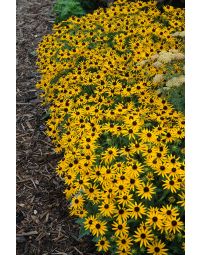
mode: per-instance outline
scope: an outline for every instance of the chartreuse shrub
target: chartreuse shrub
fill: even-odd
[[[57,153],[63,152],[63,159],[59,162],[56,171],[64,180],[66,184],[65,194],[68,201],[71,215],[79,218],[81,236],[91,234],[99,252],[107,252],[107,254],[128,254],[179,255],[184,254],[184,114],[177,110],[159,90],[165,87],[156,75],[160,75],[167,81],[173,77],[183,74],[183,57],[177,65],[177,59],[164,64],[159,57],[165,53],[182,54],[184,50],[183,38],[173,34],[184,30],[184,10],[167,6],[162,13],[156,8],[156,2],[143,2],[139,1],[131,3],[121,0],[117,0],[110,8],[97,10],[92,14],[88,14],[80,18],[73,17],[54,26],[52,34],[45,36],[38,49],[38,66],[43,78],[36,86],[42,90],[43,103],[49,107],[49,118],[47,122],[47,135],[51,137]]]

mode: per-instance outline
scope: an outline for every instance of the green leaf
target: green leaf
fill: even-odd
[[[80,225],[84,223],[84,219],[83,218],[79,218],[75,221],[77,224],[81,224]]]
[[[42,115],[41,120],[46,120],[50,117],[50,113],[48,111],[46,112]]]
[[[89,235],[90,233],[90,231],[88,230],[84,230],[86,229],[82,226],[80,227],[79,236],[79,240],[85,236]]]
[[[160,201],[163,201],[167,196],[170,192],[168,191],[170,190],[165,190],[163,193],[162,197],[158,200]]]

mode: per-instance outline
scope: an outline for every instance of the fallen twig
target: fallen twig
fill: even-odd
[[[36,231],[32,231],[28,232],[15,235],[18,237],[27,236],[36,235],[39,233]]]
[[[79,251],[75,246],[73,247],[79,254],[84,255],[81,251]]]

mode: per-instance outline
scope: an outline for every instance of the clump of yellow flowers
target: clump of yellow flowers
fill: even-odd
[[[113,5],[106,9],[99,9],[80,18],[72,17],[54,26],[52,34],[45,36],[38,48],[38,66],[43,78],[36,86],[42,90],[43,103],[49,107],[49,118],[47,122],[47,135],[52,139],[57,153],[63,152],[64,156],[57,166],[57,172],[64,180],[66,184],[65,194],[69,204],[71,215],[78,217],[82,233],[91,234],[99,252],[109,252],[106,254],[150,254],[157,255],[184,254],[184,123],[184,115],[179,112],[158,92],[159,82],[154,82],[156,75],[164,76],[170,71],[170,75],[180,76],[182,72],[180,65],[173,64],[173,59],[169,60],[169,55],[163,53],[173,50],[183,54],[184,48],[182,37],[172,35],[184,32],[184,9],[174,8],[166,5],[161,13],[156,7],[156,1],[142,2],[143,1],[130,2],[123,0],[116,0]],[[152,58],[161,64],[154,65],[148,61]]]

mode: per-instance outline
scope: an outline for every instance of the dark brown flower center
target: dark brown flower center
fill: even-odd
[[[134,208],[135,212],[139,212],[140,208],[137,206]]]
[[[125,189],[124,188],[123,185],[120,185],[119,188],[121,190]]]
[[[137,169],[137,165],[135,163],[132,167],[132,169],[136,170]]]
[[[177,225],[177,221],[173,220],[172,222],[172,226],[176,226]]]
[[[172,214],[171,210],[167,210],[167,215],[171,215]]]
[[[144,192],[149,192],[149,188],[148,187],[144,187]]]
[[[125,238],[124,240],[123,238],[121,241],[122,244],[125,244],[126,242]]]
[[[124,214],[124,210],[122,209],[120,209],[119,212],[120,215]]]
[[[176,172],[177,169],[176,168],[172,168],[172,172]]]
[[[120,230],[124,227],[122,225],[118,225],[118,229]]]
[[[157,222],[158,218],[156,216],[152,218],[153,222]]]
[[[160,250],[160,248],[159,247],[155,247],[154,250],[154,251],[158,253]]]
[[[100,224],[96,224],[96,228],[99,229],[100,229],[101,225],[100,227]]]

